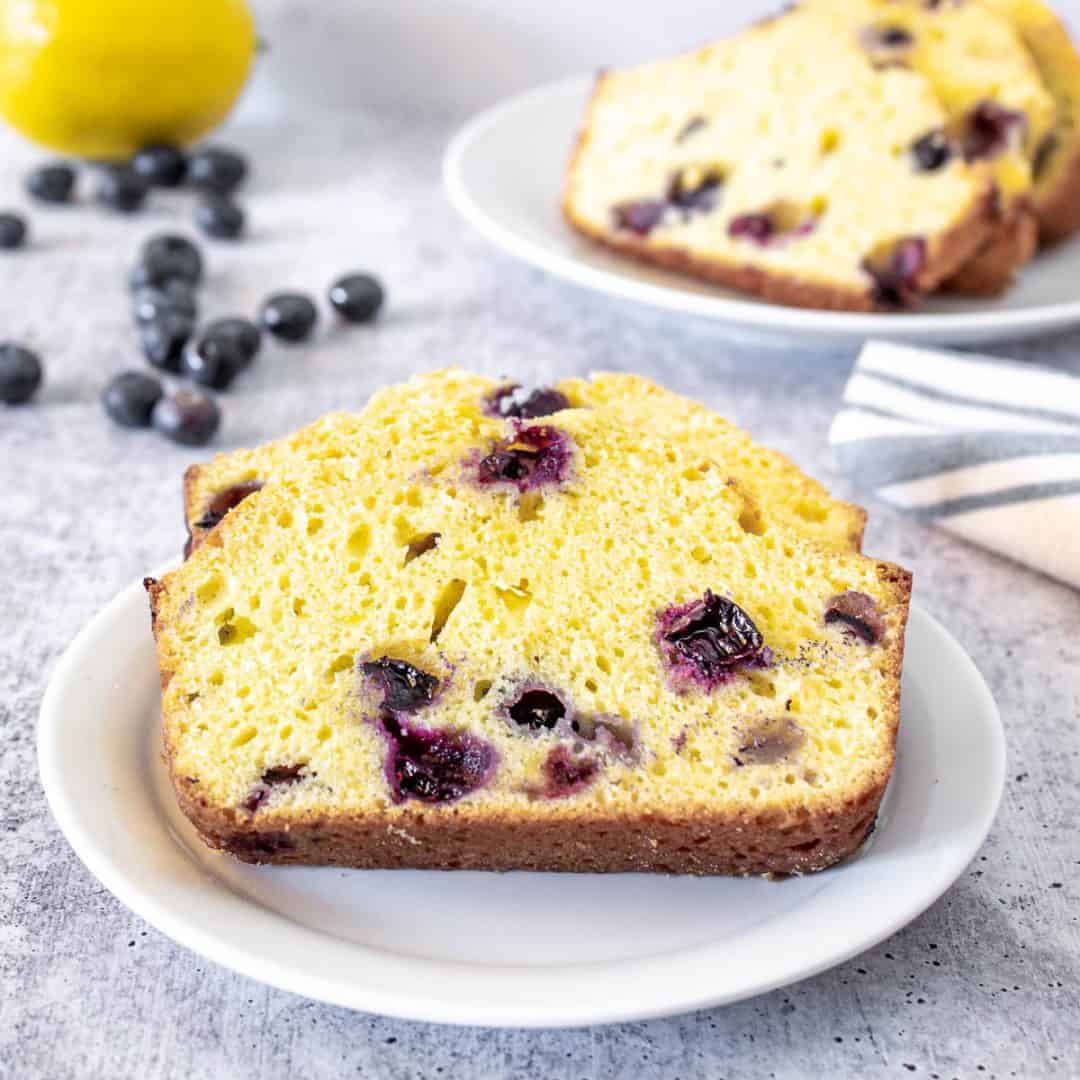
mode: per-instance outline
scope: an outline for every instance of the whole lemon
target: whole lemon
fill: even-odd
[[[104,160],[126,158],[142,146],[157,143],[186,144],[200,138],[223,120],[242,89],[257,49],[253,16],[245,0],[0,0],[0,115],[30,139],[65,154]]]

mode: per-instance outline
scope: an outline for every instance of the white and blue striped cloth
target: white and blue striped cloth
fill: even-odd
[[[845,390],[843,408],[832,425],[830,437],[836,464],[858,486],[900,511],[935,523],[965,538],[1080,588],[1080,378],[1028,364],[873,342],[865,345]]]

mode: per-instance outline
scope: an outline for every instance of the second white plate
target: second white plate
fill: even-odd
[[[347,1007],[429,1021],[502,1026],[568,1026],[661,1016],[737,1000],[811,975],[873,946],[923,911],[956,879],[981,845],[994,816],[1004,781],[1004,743],[996,708],[980,675],[954,639],[916,606],[909,624],[897,766],[876,833],[858,856],[824,873],[785,881],[685,877],[356,871],[248,866],[206,849],[177,809],[161,760],[158,677],[145,594],[135,582],[85,627],[56,666],[42,705],[39,732],[39,770],[53,813],[81,860],[121,901],[174,940],[225,966],[283,989]]]
[[[769,304],[622,258],[585,241],[564,224],[559,207],[564,170],[593,81],[585,76],[539,88],[487,110],[471,120],[451,142],[444,159],[444,182],[451,202],[472,225],[502,249],[553,274],[598,291],[682,313],[718,320],[729,330],[798,340],[802,344],[858,344],[871,337],[922,343],[976,344],[1038,335],[1080,323],[1080,238],[1038,256],[1006,295],[992,300],[933,297],[921,313],[877,314],[813,311]]]

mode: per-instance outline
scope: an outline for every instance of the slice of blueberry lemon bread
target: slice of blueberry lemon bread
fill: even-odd
[[[407,392],[396,415],[386,391],[379,438],[359,440],[352,455],[311,461],[240,502],[180,569],[149,585],[161,669],[165,750],[180,806],[209,844],[249,861],[353,866],[717,873],[786,873],[819,870],[856,850],[870,830],[893,763],[909,574],[856,554],[829,553],[781,530],[757,531],[757,515],[713,461],[622,425],[597,410],[568,409],[537,420],[474,418],[433,397],[426,411]]]
[[[815,12],[799,8],[693,54],[599,77],[568,172],[562,201],[566,219],[581,234],[638,258],[792,305],[860,310],[910,307],[962,267],[996,229],[995,182],[985,165],[953,154],[933,168],[923,166],[927,142],[948,126],[948,116],[925,77],[903,66],[876,63],[873,52]]]
[[[1033,162],[1034,184],[1034,204],[1043,241],[1050,243],[1060,241],[1080,229],[1080,56],[1065,26],[1049,7],[1040,0],[981,0],[985,6],[1010,20],[1024,41],[1057,105],[1056,127],[1046,135],[1036,149]]]
[[[377,395],[362,414],[333,413],[282,440],[252,449],[219,454],[209,463],[190,467],[184,478],[184,510],[191,546],[197,546],[235,505],[275,477],[312,459],[347,455],[355,442],[371,437],[372,421],[388,409],[397,414],[403,394],[417,399],[417,408],[429,408],[433,398],[452,402],[472,423],[482,417],[527,420],[547,416],[571,405],[605,411],[629,426],[638,426],[685,449],[711,457],[760,506],[765,524],[776,522],[830,549],[858,551],[867,515],[862,508],[832,497],[825,488],[802,472],[782,454],[756,444],[745,432],[699,404],[636,375],[601,373],[587,379],[569,379],[549,387],[525,389],[514,383],[492,381],[456,369],[418,376],[389,396]]]
[[[1002,292],[1010,283],[1015,269],[1030,259],[1037,247],[1037,226],[1032,207],[1033,169],[1035,160],[1057,123],[1057,107],[1019,33],[1010,21],[977,3],[945,3],[929,5],[923,0],[804,0],[804,8],[829,22],[837,35],[845,35],[866,50],[874,65],[902,65],[927,78],[946,114],[946,126],[926,134],[916,150],[916,167],[930,173],[945,166],[954,155],[973,163],[984,163],[993,176],[999,191],[999,225],[994,235],[945,285],[962,292],[990,295]]]

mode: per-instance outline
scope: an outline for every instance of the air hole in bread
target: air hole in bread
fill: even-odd
[[[430,641],[435,642],[443,631],[453,612],[461,600],[466,588],[466,582],[460,579],[452,579],[443,589],[436,604],[431,628]]]
[[[364,556],[370,547],[371,537],[371,527],[365,521],[354,527],[347,540],[346,547],[349,554],[358,559]]]

